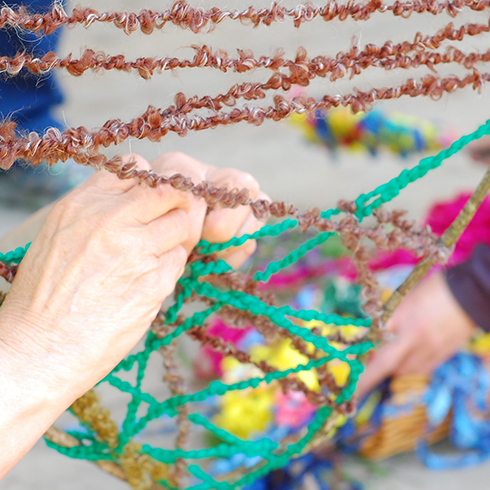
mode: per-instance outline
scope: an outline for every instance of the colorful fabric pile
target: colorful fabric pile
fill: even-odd
[[[374,109],[369,112],[359,112],[355,115],[349,108],[339,107],[328,111],[320,110],[307,115],[301,114],[295,114],[291,117],[291,121],[302,129],[305,137],[309,142],[323,145],[334,152],[342,147],[352,151],[363,152],[369,152],[372,156],[383,150],[405,157],[411,154],[424,152],[437,151],[448,147],[457,137],[456,133],[440,124],[422,119],[418,117],[396,112],[388,113],[380,109]]]

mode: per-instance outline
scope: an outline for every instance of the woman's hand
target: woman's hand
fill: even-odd
[[[388,331],[394,333],[396,338],[376,352],[368,364],[366,370],[360,378],[357,393],[360,398],[384,379],[393,375],[398,376],[410,374],[429,374],[450,357],[470,339],[475,329],[475,324],[456,301],[448,287],[442,273],[434,273],[414,289],[401,303],[387,324]]]
[[[248,207],[208,210],[205,202],[189,193],[178,191],[167,185],[152,189],[129,180],[122,180],[102,170],[56,204],[21,264],[11,289],[0,311],[0,369],[14,400],[4,398],[0,410],[7,419],[0,428],[2,434],[10,423],[13,436],[20,445],[14,422],[22,412],[21,400],[35,400],[28,410],[32,414],[33,407],[49,407],[48,398],[54,402],[45,415],[36,433],[33,443],[63,410],[106,375],[135,345],[148,329],[164,301],[172,292],[183,271],[189,254],[201,237],[210,241],[225,241],[237,234],[252,233],[261,227]],[[167,154],[154,161],[152,166],[157,173],[167,176],[180,173],[198,183],[205,180],[217,186],[226,186],[230,189],[248,187],[253,199],[267,197],[259,194],[258,183],[249,174],[231,169],[218,169],[201,163],[181,154]],[[234,266],[240,265],[256,247],[252,240],[241,247],[223,252],[222,257]],[[150,164],[140,157],[133,155],[141,169],[151,169]],[[4,403],[13,409],[3,411]]]
[[[0,320],[11,328],[1,328],[1,338],[27,360],[32,356],[44,365],[58,368],[51,370],[54,382],[68,386],[70,378],[79,376],[83,361],[84,380],[76,382],[76,394],[80,395],[96,383],[121,360],[145,333],[164,300],[171,294],[184,269],[188,256],[201,237],[214,242],[228,240],[237,234],[250,233],[260,228],[249,207],[207,210],[205,202],[188,192],[182,192],[165,185],[152,189],[129,180],[124,181],[102,170],[55,205],[41,231],[21,264],[12,288],[0,312]],[[250,189],[251,198],[259,198],[259,185],[249,174],[232,169],[220,169],[206,165],[182,154],[170,153],[152,162],[153,171],[166,176],[180,173],[198,183],[205,180],[221,187]],[[255,250],[255,243],[251,241],[237,249],[225,250],[221,256],[236,268]],[[137,159],[139,168],[151,169],[150,165],[139,156],[130,156]],[[39,373],[47,371],[39,365]]]

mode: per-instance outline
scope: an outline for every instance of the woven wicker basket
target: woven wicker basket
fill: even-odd
[[[392,405],[395,416],[391,417],[385,417],[381,426],[376,432],[365,439],[361,445],[360,454],[370,459],[383,459],[393,455],[414,450],[415,446],[423,435],[430,444],[436,442],[446,437],[449,431],[450,414],[444,423],[431,433],[426,434],[427,420],[424,403],[422,398],[430,380],[425,376],[410,375],[396,378],[391,381],[390,388],[392,395],[388,402]]]

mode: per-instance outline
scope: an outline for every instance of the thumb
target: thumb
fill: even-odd
[[[388,344],[380,349],[368,363],[366,369],[359,379],[356,394],[361,398],[386,378],[393,374],[411,349],[411,344],[407,338],[402,338]]]

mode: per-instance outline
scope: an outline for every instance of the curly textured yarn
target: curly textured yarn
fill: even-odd
[[[343,21],[349,18],[356,20],[367,20],[376,12],[382,13],[389,12],[396,16],[406,18],[413,14],[429,13],[435,15],[446,13],[454,18],[466,8],[480,12],[489,6],[488,0],[457,0],[438,2],[427,0],[402,1],[398,0],[391,4],[385,4],[380,0],[372,0],[360,3],[351,2],[344,4],[329,0],[325,6],[315,6],[311,4],[301,4],[293,8],[285,8],[274,1],[270,9],[250,7],[242,11],[234,10],[222,10],[216,7],[208,10],[193,7],[183,1],[176,1],[171,8],[162,12],[144,9],[137,13],[124,11],[100,13],[92,8],[74,8],[72,15],[67,15],[63,8],[57,3],[48,14],[29,14],[23,6],[15,10],[9,7],[0,8],[0,29],[9,26],[49,34],[61,26],[79,24],[89,28],[94,22],[111,23],[128,34],[138,30],[150,35],[155,29],[162,29],[168,22],[184,29],[188,28],[196,33],[210,26],[218,24],[227,19],[255,26],[261,24],[269,26],[274,23],[289,20],[297,27],[304,23],[320,18],[327,22],[336,19]]]

